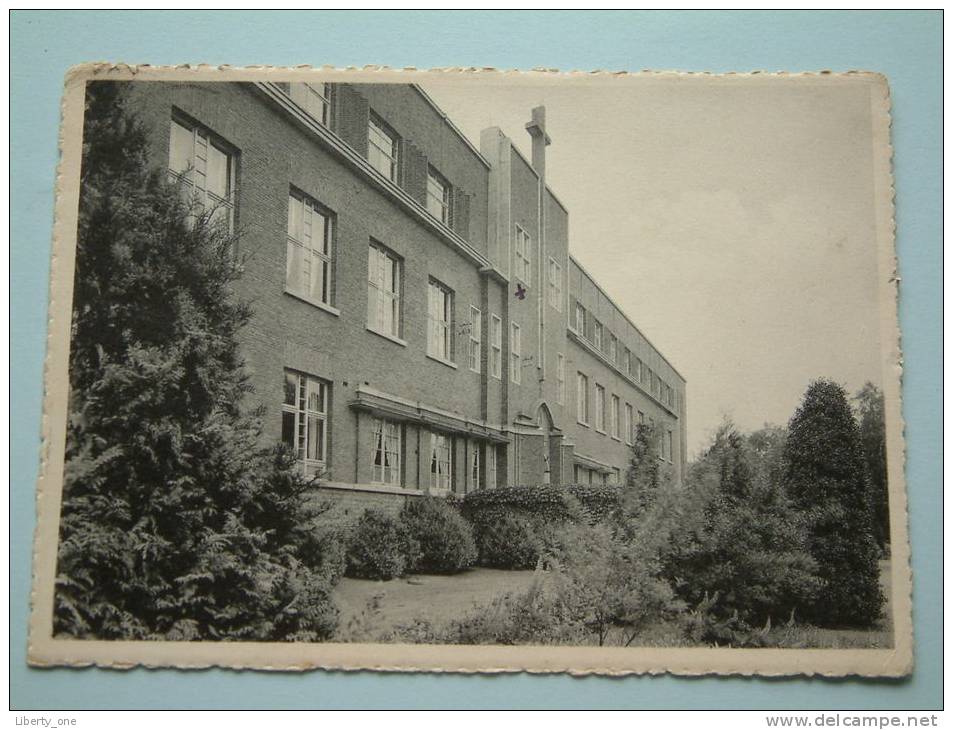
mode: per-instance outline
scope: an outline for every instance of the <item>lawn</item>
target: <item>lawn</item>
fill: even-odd
[[[534,571],[513,571],[478,568],[455,575],[413,575],[387,582],[344,578],[333,593],[341,614],[337,640],[366,642],[386,641],[394,629],[421,621],[440,626],[490,604],[494,598],[506,593],[518,593],[527,590],[533,581]],[[880,561],[881,584],[887,599],[883,621],[871,630],[819,628],[807,625],[788,626],[778,625],[770,629],[771,644],[787,648],[888,648],[893,646],[890,561]],[[658,625],[649,630],[638,644],[645,646],[671,646],[684,645],[684,636],[675,625]]]

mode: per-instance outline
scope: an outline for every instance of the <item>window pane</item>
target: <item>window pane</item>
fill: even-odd
[[[283,443],[293,450],[295,446],[295,414],[286,411],[282,413],[282,434],[281,438]]]
[[[187,170],[192,166],[193,148],[193,132],[174,121],[171,123],[170,146],[170,168],[173,172],[181,174]]]

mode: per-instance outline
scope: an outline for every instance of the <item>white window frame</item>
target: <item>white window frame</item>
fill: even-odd
[[[469,369],[474,372],[480,373],[482,368],[481,362],[482,352],[482,313],[480,309],[471,304],[470,311],[468,361]]]
[[[491,314],[490,369],[491,376],[500,380],[502,379],[502,339],[503,325],[502,318],[495,314]]]
[[[625,443],[629,445],[633,445],[634,429],[634,413],[633,406],[629,403],[625,403],[624,418],[625,439]]]
[[[631,367],[632,355],[630,350],[626,347],[624,347],[623,352],[623,370],[627,376],[631,376]]]
[[[374,446],[372,464],[372,483],[389,486],[401,486],[401,461],[403,441],[401,423],[381,418],[374,418]]]
[[[468,462],[467,477],[468,491],[479,490],[481,481],[481,444],[477,441],[470,441],[470,447],[468,455]]]
[[[190,216],[194,222],[198,215],[208,213],[211,220],[218,220],[223,214],[229,233],[233,232],[235,199],[237,155],[207,130],[194,124],[173,116],[170,127],[169,170],[171,179],[181,186],[181,190],[190,208]],[[225,195],[209,190],[208,179],[210,157],[213,152],[224,157],[225,168]],[[185,168],[180,170],[173,169],[173,158],[175,154],[176,129],[181,130],[184,139],[191,136],[191,145],[187,152],[188,162]]]
[[[366,325],[368,329],[391,339],[400,339],[402,326],[402,306],[401,299],[402,261],[388,250],[372,241],[369,245],[368,254],[368,308]],[[388,266],[390,270],[390,285],[388,289]]]
[[[548,283],[549,301],[550,305],[558,311],[562,313],[562,302],[563,298],[562,291],[562,268],[558,261],[554,258],[550,256],[549,260]]]
[[[589,426],[589,381],[588,376],[580,371],[577,371],[577,382],[576,387],[577,393],[577,420],[581,425]]]
[[[453,295],[453,291],[436,280],[432,278],[428,285],[428,331],[427,354],[431,357],[444,362],[453,362]]]
[[[375,114],[371,113],[369,117],[368,128],[368,162],[385,177],[392,181],[397,183],[399,164],[399,138],[387,124]]]
[[[617,361],[618,353],[618,343],[617,339],[614,334],[609,333],[609,358],[614,365]]]
[[[673,432],[670,428],[667,432],[667,434],[668,462],[673,463],[674,462],[673,449]]]
[[[620,438],[620,400],[618,396],[613,393],[610,397],[610,433],[613,438],[618,439]]]
[[[566,387],[565,376],[565,356],[561,353],[557,353],[556,374],[557,393],[556,394],[557,402],[560,406],[565,404]]]
[[[641,384],[643,380],[643,371],[644,365],[640,357],[636,357],[636,378],[637,382]]]
[[[430,489],[434,491],[447,492],[451,490],[453,483],[453,439],[449,434],[431,431],[431,456],[430,479]]]
[[[290,87],[290,98],[311,117],[323,125],[328,126],[330,110],[330,93],[331,85],[326,83],[291,82]]]
[[[528,232],[516,223],[515,228],[514,254],[516,266],[515,275],[524,285],[530,286],[532,282],[532,240]]]
[[[291,190],[288,202],[288,225],[286,255],[286,290],[313,303],[332,306],[333,280],[333,233],[334,227],[333,214],[308,196]],[[323,222],[323,230],[319,232],[314,231],[316,219]],[[295,273],[294,260],[300,252],[300,269]],[[297,210],[301,213],[300,230],[295,219]],[[315,293],[316,285],[320,285],[320,289]]]
[[[512,382],[516,384],[521,384],[522,361],[521,358],[521,328],[518,323],[512,322],[510,334],[510,374]]]
[[[606,433],[606,410],[605,387],[595,382],[595,429],[602,433]]]
[[[575,302],[574,319],[574,328],[578,335],[585,336],[585,315],[586,311],[584,306],[580,302]]]
[[[286,392],[282,404],[282,436],[284,441],[284,415],[293,415],[293,443],[289,444],[294,451],[296,460],[304,474],[312,476],[322,473],[326,469],[328,459],[327,446],[330,421],[329,410],[330,386],[325,380],[290,369],[284,369]],[[317,448],[317,456],[310,456],[308,452],[311,440],[311,430],[319,421],[322,425],[320,439],[314,443]],[[293,379],[295,391],[293,404],[287,402],[289,378]],[[316,396],[317,408],[313,407],[312,396]]]
[[[451,226],[451,184],[434,168],[428,165],[426,208],[431,215],[447,226]]]
[[[597,320],[594,320],[593,325],[593,343],[597,350],[602,352],[603,340],[603,324]]]

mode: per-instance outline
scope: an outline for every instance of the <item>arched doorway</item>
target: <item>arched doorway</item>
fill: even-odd
[[[542,480],[544,484],[550,484],[552,481],[552,460],[551,456],[552,452],[551,434],[554,426],[552,418],[548,408],[545,403],[540,405],[537,414],[537,424],[542,433],[543,441],[541,452],[543,461],[543,476]]]

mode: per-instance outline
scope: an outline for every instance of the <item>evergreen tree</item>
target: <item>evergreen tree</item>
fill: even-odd
[[[869,626],[880,617],[884,600],[879,583],[878,552],[874,536],[863,450],[857,425],[850,408],[845,390],[837,384],[827,380],[817,380],[810,385],[800,406],[790,421],[788,438],[785,448],[785,484],[787,492],[809,525],[809,549],[818,565],[818,573],[824,585],[811,609],[811,620],[821,625],[846,625]]]
[[[127,106],[127,84],[93,81],[87,90],[70,357],[70,395],[54,625],[55,633],[102,639],[315,639],[329,636],[337,620],[326,579],[302,563],[297,549],[305,537],[293,524],[306,522],[302,485],[288,456],[259,447],[259,422],[242,404],[250,389],[236,338],[251,312],[236,296],[232,286],[242,270],[234,255],[234,236],[207,211],[199,214],[147,159],[147,130]]]
[[[660,434],[655,424],[638,424],[635,429],[630,462],[626,475],[625,488],[622,503],[625,517],[637,517],[645,512],[656,500],[663,478],[659,456]]]
[[[889,500],[888,495],[885,421],[884,416],[884,397],[882,391],[868,381],[854,397],[857,407],[860,436],[869,479],[871,508],[873,513],[873,523],[874,535],[879,547],[884,550],[889,541]]]

